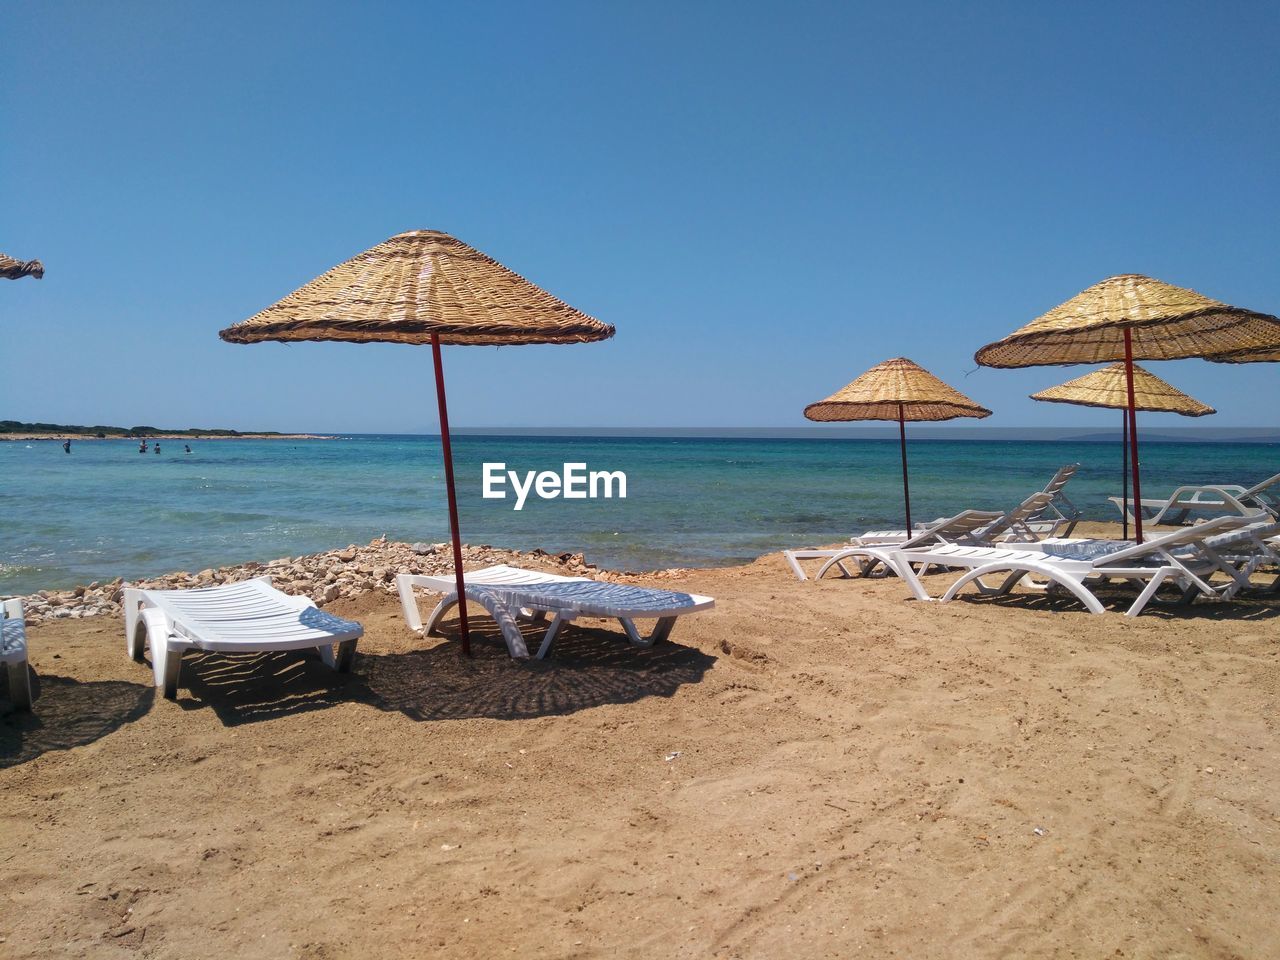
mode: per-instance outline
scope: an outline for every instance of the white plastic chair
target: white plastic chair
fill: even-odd
[[[645,648],[668,638],[678,616],[714,608],[714,598],[691,594],[601,582],[500,565],[463,573],[466,598],[480,605],[497,621],[512,658],[525,658],[530,655],[519,625],[519,619],[541,624],[549,614],[553,617],[535,655],[539,659],[545,658],[562,626],[580,617],[601,617],[619,620],[631,644]],[[401,574],[396,578],[406,624],[425,635],[432,635],[444,614],[457,603],[456,581],[452,573],[437,576]],[[417,588],[444,595],[424,624],[413,592]],[[644,637],[634,624],[636,619],[656,619],[656,625],[650,636]]]
[[[0,601],[0,663],[4,664],[8,675],[9,696],[15,707],[24,710],[30,710],[32,699],[24,615],[20,599],[13,598]]]
[[[1231,515],[1247,516],[1262,513],[1280,520],[1280,472],[1248,488],[1233,484],[1186,485],[1178,488],[1166,499],[1143,499],[1137,503],[1144,521],[1157,524],[1178,525],[1191,522],[1196,514]],[[1110,496],[1109,500],[1123,513],[1127,511],[1132,518],[1135,514],[1134,501]]]
[[[134,660],[141,660],[145,643],[150,648],[155,683],[169,700],[176,697],[182,654],[189,649],[234,653],[257,652],[314,648],[325,663],[343,673],[350,669],[363,626],[318,609],[308,598],[288,595],[271,586],[269,576],[231,584],[186,590],[147,590],[125,587],[123,598],[127,652]]]
[[[948,602],[971,582],[983,595],[1002,596],[1019,584],[1041,592],[1057,588],[1073,595],[1093,614],[1102,614],[1106,610],[1090,586],[1099,581],[1122,580],[1144,585],[1125,615],[1137,617],[1165,582],[1181,587],[1185,600],[1200,596],[1212,599],[1228,599],[1249,582],[1238,576],[1240,569],[1228,570],[1222,555],[1215,552],[1215,543],[1225,548],[1230,535],[1251,524],[1248,518],[1222,517],[1194,527],[1154,537],[1140,545],[1122,541],[1083,541],[1040,545],[1036,548],[1016,549],[951,545],[918,549],[896,549],[891,560],[917,600],[931,600],[918,576],[932,566],[967,568],[967,572],[947,588],[940,601]],[[1227,573],[1230,582],[1217,587],[1208,581],[1216,571]],[[982,578],[995,574],[1003,575],[999,585],[986,585]]]

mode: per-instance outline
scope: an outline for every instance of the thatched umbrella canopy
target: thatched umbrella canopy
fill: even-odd
[[[1062,384],[1030,395],[1031,399],[1127,411],[1129,403],[1127,370],[1124,363],[1116,363]],[[1135,409],[1143,411],[1176,413],[1190,418],[1215,414],[1215,409],[1189,396],[1135,363],[1132,368],[1134,389]],[[1122,419],[1122,477],[1123,499],[1128,500],[1128,417]],[[1123,510],[1124,538],[1128,535],[1128,512]]]
[[[985,418],[992,412],[979,405],[907,358],[895,358],[878,364],[826,399],[807,406],[803,412],[807,419],[822,422],[868,420],[898,421],[899,426],[905,512],[907,529],[912,530],[905,435],[905,421],[943,421],[962,417]]]
[[[1031,399],[1096,407],[1127,410],[1128,398],[1126,369],[1124,363],[1116,363],[1080,377],[1030,395]],[[1136,408],[1140,411],[1177,413],[1184,416],[1197,417],[1214,414],[1216,410],[1184,393],[1139,365],[1134,363],[1133,372]]]
[[[400,234],[338,265],[261,312],[220,332],[219,337],[229,342],[332,340],[355,342],[389,342],[432,345],[463,650],[470,652],[456,496],[440,346],[444,344],[494,345],[587,342],[612,337],[615,328],[578,311],[462,241],[439,231],[420,230]]]
[[[219,333],[228,342],[324,340],[426,344],[436,337],[441,344],[497,345],[586,342],[611,338],[615,328],[580,312],[464,242],[440,231],[418,230],[397,235],[335,267],[259,313]]]
[[[30,276],[40,280],[44,274],[44,266],[39,260],[21,261],[0,252],[0,278],[13,279],[18,279],[25,276]]]
[[[982,365],[1005,368],[1045,365],[1092,364],[1126,359],[1126,339],[1133,360],[1166,360],[1211,357],[1261,349],[1280,349],[1280,318],[1216,301],[1196,292],[1144,276],[1133,274],[1111,277],[1096,284],[999,341],[980,348],[974,357]]]
[[[1280,348],[1273,349],[1260,349],[1206,358],[1213,362],[1220,363],[1233,363],[1280,362]]]
[[[974,355],[979,364],[1003,368],[1042,365],[1063,365],[1124,360],[1127,373],[1127,412],[1135,500],[1141,498],[1136,426],[1136,401],[1132,372],[1133,360],[1164,360],[1231,355],[1246,351],[1280,349],[1280,318],[1217,301],[1191,290],[1130,273],[1101,281],[996,343],[986,345]],[[1142,541],[1141,515],[1136,518],[1137,540]]]

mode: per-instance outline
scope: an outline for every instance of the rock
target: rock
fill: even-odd
[[[331,602],[339,598],[341,590],[336,583],[331,583],[323,589],[321,596],[324,602]]]
[[[372,575],[375,581],[386,581],[391,579],[391,572],[385,567],[375,567],[372,572]]]
[[[356,551],[353,547],[340,551],[336,555],[338,560],[347,563],[354,561],[356,557]]]
[[[83,597],[86,591],[86,587],[82,585],[77,585],[72,592],[74,597],[78,598]]]
[[[410,548],[413,553],[419,555],[426,555],[434,552],[434,546],[421,542],[415,542]]]

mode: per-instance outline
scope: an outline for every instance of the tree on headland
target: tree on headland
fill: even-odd
[[[15,434],[76,434],[101,438],[114,437],[118,438],[164,436],[217,437],[231,438],[248,435],[243,432],[229,429],[210,428],[165,429],[144,425],[127,428],[104,425],[91,426],[37,422],[23,422],[11,420],[0,420],[0,436]],[[277,435],[276,431],[252,431],[252,436],[270,436]]]

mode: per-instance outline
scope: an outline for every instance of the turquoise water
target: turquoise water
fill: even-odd
[[[162,441],[163,455],[139,454],[131,441],[79,442],[69,456],[54,442],[0,442],[0,593],[14,593],[315,552],[387,534],[391,539],[441,541],[448,535],[438,438],[362,436],[329,441],[198,441],[186,456],[180,442]],[[898,445],[892,440],[806,438],[795,439],[461,437],[454,442],[463,536],[468,543],[579,552],[602,566],[634,569],[738,563],[786,546],[830,542],[866,528],[902,525]],[[1083,463],[1067,492],[1091,519],[1119,518],[1105,496],[1119,493],[1119,448],[1113,443],[919,441],[910,444],[913,517],[922,520],[968,507],[1007,508],[1040,487],[1063,462]],[[1161,495],[1180,483],[1254,481],[1280,471],[1280,444],[1149,443],[1143,447],[1144,495]],[[513,500],[481,499],[482,463],[503,460],[512,470],[559,470],[563,462],[585,462],[593,470],[623,470],[629,483],[626,500],[529,500],[521,512],[512,510]]]

